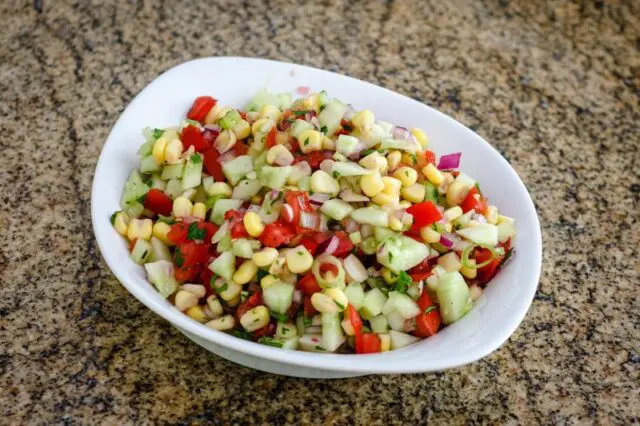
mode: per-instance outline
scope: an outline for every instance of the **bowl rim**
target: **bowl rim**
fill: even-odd
[[[362,373],[409,373],[439,371],[462,366],[483,358],[503,345],[521,323],[532,303],[540,278],[542,259],[542,240],[540,226],[534,203],[524,183],[513,168],[496,149],[483,138],[451,117],[427,105],[386,88],[352,77],[313,67],[269,59],[229,56],[198,58],[181,63],[165,71],[144,87],[132,100],[118,117],[105,141],[95,168],[91,191],[91,215],[94,234],[99,248],[108,267],[118,280],[137,300],[172,324],[212,343],[249,355],[291,365],[328,370]],[[294,69],[306,69],[335,75],[363,84],[368,89],[382,90],[394,95],[402,97],[441,116],[452,126],[458,126],[484,144],[502,161],[508,173],[512,175],[519,191],[524,191],[528,202],[527,215],[535,231],[529,244],[533,245],[533,258],[528,260],[534,264],[533,271],[536,272],[526,279],[525,292],[517,305],[512,307],[510,319],[506,325],[493,333],[480,349],[444,359],[430,360],[428,364],[380,362],[392,358],[391,354],[402,354],[402,349],[379,354],[358,355],[344,354],[321,354],[308,352],[283,350],[252,342],[209,328],[191,319],[181,312],[149,299],[124,271],[122,265],[117,262],[111,252],[112,248],[108,247],[103,243],[103,227],[97,225],[104,217],[104,212],[100,212],[95,201],[98,193],[102,171],[109,166],[104,159],[104,152],[114,133],[121,123],[127,111],[134,105],[142,101],[143,95],[159,82],[169,78],[180,70],[205,62],[220,62],[237,60],[260,63],[267,62],[290,66]]]

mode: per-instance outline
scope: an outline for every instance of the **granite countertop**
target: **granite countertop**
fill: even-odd
[[[471,423],[632,423],[640,421],[640,355],[639,246],[640,6],[639,2],[586,2],[472,1],[309,2],[250,2],[234,5],[220,1],[178,2],[61,2],[40,1],[0,3],[0,147],[0,180],[3,204],[0,216],[0,403],[3,424],[94,423],[121,424],[146,423],[360,423],[364,424]],[[95,163],[111,126],[133,96],[162,71],[189,59],[209,55],[258,56],[312,65],[367,80],[418,99],[456,118],[490,141],[512,164],[530,190],[540,217],[544,242],[543,265],[539,291],[522,325],[500,350],[469,366],[441,373],[319,381],[280,377],[240,367],[202,350],[130,296],[105,266],[93,238],[89,210],[90,189]]]

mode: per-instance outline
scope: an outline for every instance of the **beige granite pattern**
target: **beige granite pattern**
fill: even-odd
[[[344,0],[243,2],[97,1],[0,1],[0,200],[0,423],[5,424],[259,424],[307,423],[312,424],[480,424],[627,424],[640,422],[639,204],[640,200],[640,3],[636,1],[418,1],[352,2]],[[540,215],[545,249],[540,289],[523,324],[503,347],[478,363],[443,373],[317,381],[277,377],[237,366],[201,350],[130,296],[105,266],[92,235],[89,211],[90,187],[95,163],[111,126],[132,97],[162,71],[189,59],[209,55],[258,56],[312,65],[364,79],[418,99],[456,118],[493,143],[514,166],[530,190]]]

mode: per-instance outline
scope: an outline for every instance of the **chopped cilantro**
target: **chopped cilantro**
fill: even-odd
[[[149,253],[149,251],[147,250],[145,250],[142,256],[142,259],[145,259]]]
[[[406,177],[410,177],[409,176],[408,170],[404,170],[406,171],[404,172]]]
[[[342,310],[345,310],[345,306],[340,303],[336,301],[334,301],[337,306]]]
[[[321,112],[325,109],[326,105],[321,105],[319,109],[320,113]]]
[[[338,179],[340,176],[339,172],[337,171],[333,171],[332,174],[335,179]]]
[[[417,159],[416,154],[412,153],[409,154],[411,158],[414,165],[417,164]]]
[[[164,130],[156,128],[153,131],[153,135],[154,139],[158,139],[163,135],[164,131]]]
[[[304,146],[307,146],[309,143],[309,138],[306,138],[304,142]]]
[[[304,252],[300,251],[299,251],[296,253],[300,256],[303,256],[304,254]]]
[[[411,278],[405,271],[401,271],[398,276],[398,278],[395,284],[395,290],[401,293],[406,293],[406,292],[408,288],[413,282]]]
[[[480,196],[481,195],[482,197],[482,191],[481,191],[479,183],[476,182],[475,184],[475,188],[476,188]]]
[[[200,154],[195,153],[190,156],[190,161],[195,164],[198,164],[202,162],[202,158],[200,155]]]
[[[424,313],[427,314],[437,309],[435,305],[432,305],[425,308]]]
[[[221,287],[216,290],[220,293],[226,291],[228,288],[228,283],[225,282]]]
[[[190,240],[204,240],[205,233],[205,229],[200,229],[197,222],[193,222],[189,224],[188,228],[187,239]]]
[[[174,260],[175,264],[179,267],[182,267],[184,263],[185,260],[179,248],[180,247],[176,248],[174,255]]]
[[[367,149],[363,151],[362,150],[361,156],[364,157],[369,156],[367,155],[371,154],[377,150],[373,149]]]
[[[269,275],[268,272],[267,272],[262,269],[258,269],[257,274],[257,279],[259,283],[265,276]]]
[[[281,348],[283,347],[283,343],[277,340],[270,337],[262,337],[257,341],[262,344],[271,346]]]
[[[312,324],[312,319],[308,317],[304,316],[306,317],[303,317],[303,323],[304,327],[310,327]]]
[[[136,201],[140,203],[140,204],[144,204],[144,203],[147,195],[146,193],[136,199]]]
[[[290,331],[288,327],[282,327],[281,332],[283,333],[281,334],[286,334]]]
[[[249,297],[249,292],[247,291],[241,291],[240,298],[242,303],[243,302]]]
[[[353,128],[351,125],[345,123],[342,127],[343,127],[344,130],[348,132],[352,132]]]
[[[114,212],[110,217],[110,222],[113,226],[115,224],[115,220],[117,215],[119,212]]]
[[[388,258],[389,262],[392,262],[393,256],[394,255],[390,252],[389,251]]]
[[[309,111],[305,110],[301,110],[297,111],[292,112],[297,116],[302,116],[306,115]]]
[[[328,130],[327,126],[322,126],[320,129],[321,133],[325,134],[325,136],[328,132]]]
[[[321,346],[317,345],[316,344],[315,349],[321,351],[325,351],[326,349]]]
[[[277,320],[279,322],[285,323],[289,321],[289,317],[286,315],[277,313],[272,311],[271,313],[270,311],[270,316]]]
[[[243,330],[235,330],[231,331],[231,334],[236,337],[247,340],[251,340],[251,334]]]

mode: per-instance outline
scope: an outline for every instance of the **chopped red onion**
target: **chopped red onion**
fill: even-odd
[[[217,130],[207,129],[205,128],[202,133],[204,139],[208,142],[212,144],[214,143],[220,132]]]
[[[281,213],[283,217],[287,222],[291,223],[293,220],[294,213],[293,209],[290,205],[285,203],[282,208]]]
[[[219,125],[215,124],[206,124],[202,127],[206,130],[209,130],[219,132],[221,131],[221,127]]]
[[[457,169],[459,166],[461,156],[461,152],[450,154],[441,156],[438,166],[438,170],[446,170]]]
[[[403,127],[395,126],[392,130],[392,136],[395,140],[396,139],[414,142],[415,140],[413,136],[409,130]]]
[[[320,206],[330,198],[329,194],[319,193],[315,193],[308,197],[310,198],[309,199],[310,203],[314,205]]]
[[[257,213],[260,209],[260,206],[259,206],[255,204],[251,204],[247,210],[247,212],[253,212]]]
[[[322,253],[327,254],[334,254],[337,249],[339,245],[339,239],[338,237],[334,235],[328,240],[324,242],[319,246],[317,251]],[[320,252],[321,248],[325,245],[326,242],[326,248],[325,246],[322,252]]]
[[[220,164],[224,165],[225,163],[234,159],[235,158],[235,154],[233,150],[230,150],[219,156],[217,160]]]
[[[351,233],[356,232],[360,227],[360,225],[355,221],[349,218],[346,218],[344,222],[344,228],[346,232]]]
[[[332,174],[334,161],[330,159],[325,159],[320,163],[319,168],[325,172],[331,175]]]
[[[454,243],[453,241],[443,235],[441,235],[439,242],[441,245],[449,249],[450,249],[453,247]]]
[[[315,213],[311,213],[302,211],[300,214],[299,225],[304,228],[311,229],[315,230],[318,226],[319,220],[319,216]]]

